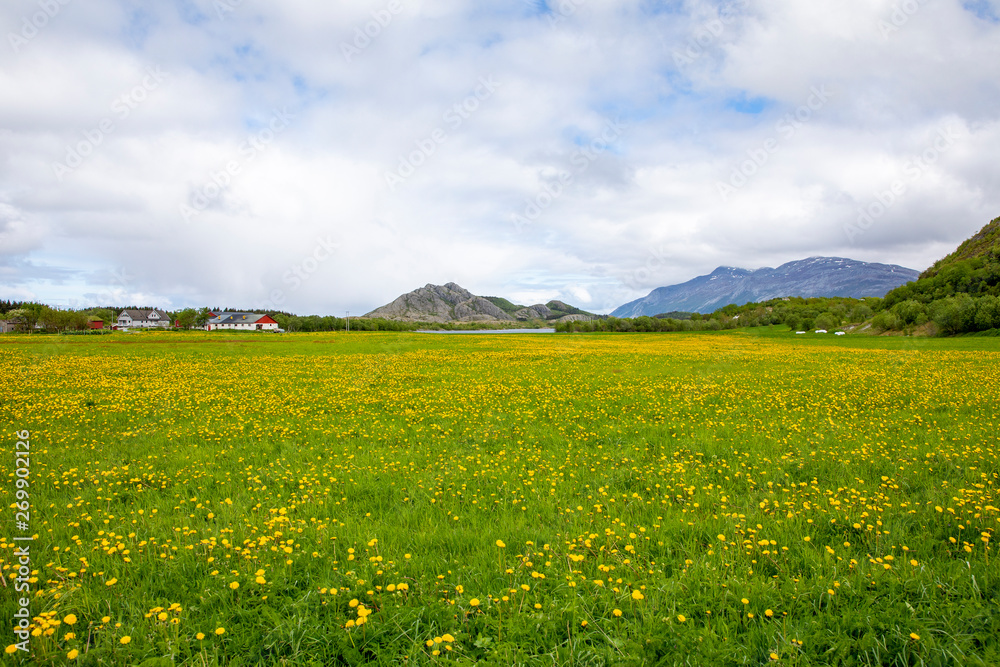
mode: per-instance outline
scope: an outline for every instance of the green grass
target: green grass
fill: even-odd
[[[79,664],[296,665],[318,664],[989,665],[1000,663],[1000,576],[991,539],[998,527],[999,343],[990,338],[930,339],[802,335],[766,328],[735,333],[446,336],[411,334],[118,334],[101,337],[5,337],[0,342],[1,411],[12,461],[16,430],[32,431],[33,627],[31,658],[3,654],[5,664],[65,664],[72,649]],[[6,584],[13,582],[13,509],[0,553]],[[2,618],[14,618],[13,595],[0,597]],[[14,503],[12,466],[0,494]],[[372,613],[358,627],[359,607]]]

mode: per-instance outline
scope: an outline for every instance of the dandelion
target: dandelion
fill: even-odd
[[[769,609],[768,609],[764,612],[766,617],[771,618],[775,615],[774,614],[773,610]]]
[[[638,601],[639,601],[644,599],[644,595],[638,590],[634,590],[631,594],[632,599]]]
[[[205,638],[205,634],[201,632],[198,632],[196,635],[196,639],[199,641],[201,641]]]
[[[78,619],[74,614],[69,614],[64,617],[63,622],[68,625],[72,625],[76,623]]]
[[[501,548],[505,548],[507,546],[506,545],[502,540],[498,539],[495,543],[497,547]]]
[[[127,635],[120,638],[122,639],[119,640],[122,645],[126,645],[130,643],[131,641],[131,637]]]
[[[75,660],[79,655],[79,651],[75,649],[72,650],[67,653],[67,659],[71,660]]]
[[[115,578],[109,579],[111,580],[106,581],[105,585],[109,587],[114,585],[119,581]]]
[[[219,636],[223,635],[226,631],[224,627],[219,627],[215,630],[215,634]]]
[[[743,603],[741,604],[747,605],[749,604],[749,600],[746,598],[742,598],[741,602]]]
[[[769,656],[772,661],[776,661],[779,660],[779,656],[776,652],[771,652]]]
[[[239,582],[235,581],[229,584],[229,588],[233,590],[237,590],[240,586]]]
[[[677,620],[681,623],[685,623],[687,619],[686,618],[683,614],[677,616]]]
[[[15,644],[10,644],[12,645],[8,645],[5,649],[5,653],[10,654],[16,653],[18,649]]]
[[[469,605],[472,607],[478,607],[480,604],[480,600],[477,598],[473,598],[469,600]]]
[[[909,637],[915,641],[919,641],[921,636],[915,633],[911,632]]]
[[[622,612],[621,610],[616,608],[612,612],[615,617],[620,617],[622,616]]]

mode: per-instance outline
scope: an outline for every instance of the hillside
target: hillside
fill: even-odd
[[[1000,218],[996,218],[965,242],[954,252],[937,262],[915,281],[902,286],[887,294],[873,323],[878,330],[904,330],[910,326],[919,327],[932,320],[943,334],[971,333],[1000,329]]]
[[[489,321],[506,322],[540,320],[556,322],[584,319],[590,319],[597,316],[556,300],[531,306],[517,305],[502,297],[479,297],[453,282],[442,286],[429,284],[424,287],[400,296],[391,303],[371,311],[365,317],[407,322],[477,322]]]
[[[753,270],[729,267],[720,267],[710,274],[696,278],[683,284],[657,288],[645,297],[619,307],[611,315],[617,317],[654,316],[658,314],[675,311],[710,313],[730,304],[741,305],[786,297],[854,297],[881,297],[891,290],[917,278],[918,272],[901,266],[870,263],[841,258],[815,257],[787,263],[777,268],[764,268]]]
[[[986,258],[992,256],[996,262],[1000,256],[1000,218],[996,218],[986,225],[976,234],[961,244],[957,250],[939,261],[920,275],[920,279],[931,278],[939,273],[945,268],[962,261],[979,257]]]

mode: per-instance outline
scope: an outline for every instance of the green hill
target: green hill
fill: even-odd
[[[1000,329],[1000,218],[996,218],[964,243],[954,252],[937,262],[916,280],[888,293],[882,302],[873,323],[877,329],[899,330],[933,321],[944,334],[972,333]]]

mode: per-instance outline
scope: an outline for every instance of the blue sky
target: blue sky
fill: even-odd
[[[363,313],[425,283],[456,282],[473,291],[532,304],[557,298],[600,312],[723,265],[757,268],[822,254],[925,268],[1000,212],[1000,1],[990,0],[899,3],[889,0],[730,2],[378,0],[324,5],[304,0],[181,0],[154,4],[128,0],[11,0],[0,11],[0,258],[0,298],[35,299],[62,306],[135,303],[168,308],[208,305],[275,307],[301,313]]]

